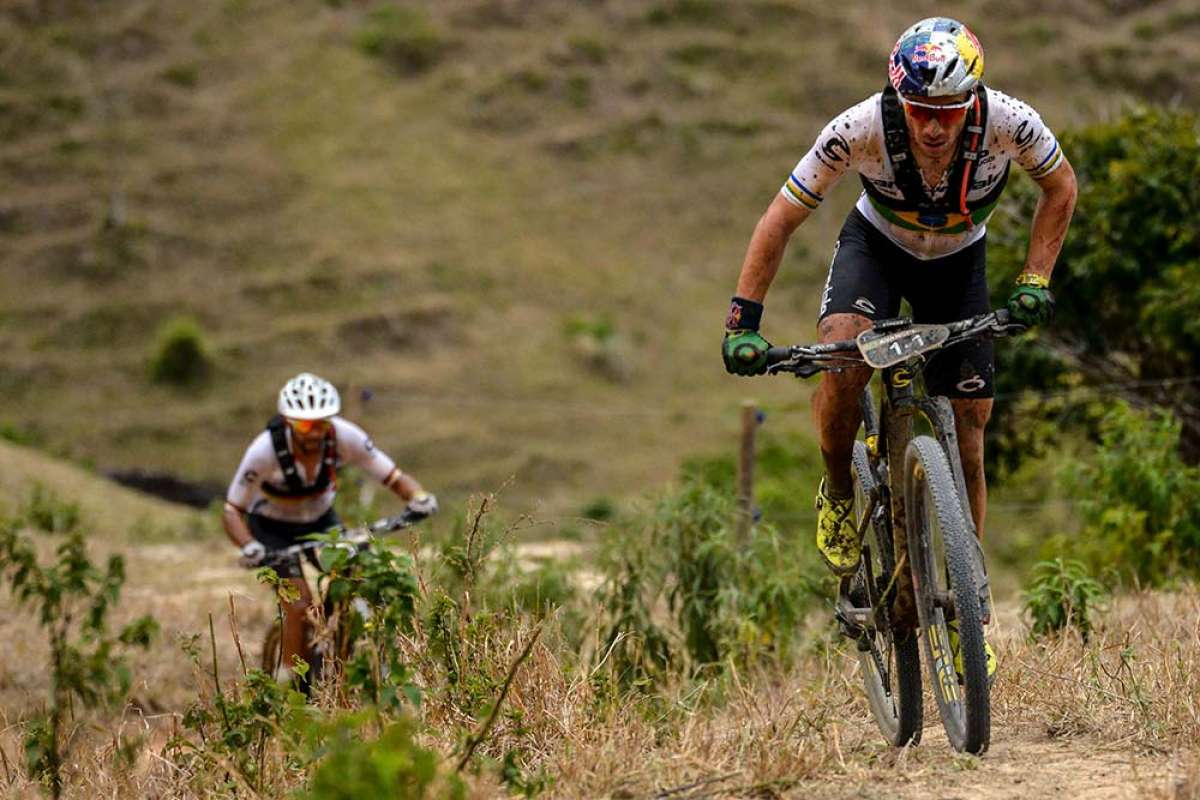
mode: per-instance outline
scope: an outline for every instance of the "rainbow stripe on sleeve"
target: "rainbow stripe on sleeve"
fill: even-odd
[[[803,206],[811,210],[815,210],[823,200],[822,196],[806,187],[793,172],[781,189],[786,198],[795,204]]]
[[[1031,178],[1038,179],[1044,177],[1054,171],[1061,163],[1063,159],[1063,154],[1061,149],[1057,140],[1055,140],[1054,145],[1050,152],[1039,165],[1027,172]]]

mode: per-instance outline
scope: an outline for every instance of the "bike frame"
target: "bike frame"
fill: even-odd
[[[990,595],[984,557],[975,526],[960,456],[955,418],[950,400],[943,396],[929,396],[925,390],[922,363],[925,356],[919,355],[903,363],[881,369],[882,396],[877,410],[870,384],[865,387],[860,400],[866,444],[880,491],[889,494],[889,517],[896,564],[907,563],[908,544],[905,505],[901,493],[890,493],[888,487],[903,486],[903,455],[914,435],[914,418],[919,415],[925,419],[945,452],[953,474],[957,494],[970,539],[978,553],[978,575],[985,620],[990,618]],[[910,569],[900,570],[898,597],[911,597],[912,586]],[[877,500],[870,500],[863,524],[872,517]],[[881,461],[887,466],[886,481],[880,473]],[[913,622],[911,615],[900,614],[902,621]]]

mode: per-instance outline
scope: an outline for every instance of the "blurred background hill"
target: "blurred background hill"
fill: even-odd
[[[396,791],[352,789],[375,761],[300,751],[287,724],[254,729],[281,690],[252,666],[277,609],[223,542],[215,516],[117,487],[104,476],[133,470],[144,484],[219,494],[286,378],[307,369],[337,382],[350,417],[443,499],[444,513],[400,546],[385,576],[413,578],[395,641],[414,672],[388,657],[390,678],[420,683],[423,702],[390,710],[330,684],[317,709],[381,763],[479,751],[469,776],[478,796],[823,796],[1010,796],[1200,798],[1196,661],[1200,659],[1200,322],[1200,12],[1194,0],[971,0],[959,4],[748,0],[4,0],[0,5],[0,507],[0,632],[1,797],[31,797],[48,773],[61,691],[63,625],[104,617],[129,577],[115,625],[152,613],[163,635],[135,656],[106,709],[81,700],[69,723],[68,796],[391,796]],[[812,492],[821,468],[809,421],[810,384],[784,379],[739,380],[725,374],[716,353],[727,304],[752,227],[824,121],[881,87],[895,36],[918,17],[950,13],[966,21],[985,43],[989,84],[1031,102],[1060,136],[1080,179],[1079,206],[1055,275],[1055,324],[999,344],[987,544],[1001,675],[993,694],[995,744],[987,760],[965,760],[939,744],[890,755],[870,725],[853,647],[831,623],[831,579],[811,546]],[[834,237],[859,188],[847,179],[793,240],[769,300],[764,332],[777,343],[809,340]],[[997,303],[1021,267],[1037,188],[1018,174],[990,226],[988,263]],[[755,493],[765,521],[746,539],[731,525],[737,427],[744,397],[764,407]],[[78,631],[91,660],[73,689],[83,699],[124,668],[102,629]],[[421,746],[366,732],[360,711],[419,727]],[[88,614],[61,614],[60,574],[96,588]],[[348,520],[376,513],[368,491],[339,493]],[[466,495],[505,487],[498,506]],[[339,788],[318,791],[325,763]],[[29,598],[42,592],[52,606],[36,614]]]
[[[511,483],[509,508],[564,515],[604,497],[621,498],[666,481],[686,456],[730,449],[741,397],[756,396],[772,411],[771,429],[808,437],[807,387],[788,380],[738,381],[722,372],[716,350],[726,304],[753,224],[824,121],[882,85],[886,55],[899,31],[918,17],[951,11],[972,26],[986,46],[988,82],[1033,104],[1056,131],[1111,119],[1137,102],[1195,106],[1200,96],[1200,13],[1191,1],[965,2],[950,9],[931,3],[669,0],[447,0],[403,3],[303,0],[155,1],[9,0],[0,13],[0,423],[5,437],[101,470],[147,468],[220,485],[270,413],[278,386],[296,371],[312,370],[339,383],[348,409],[405,468],[450,497]],[[794,240],[768,304],[766,331],[777,342],[808,339],[834,234],[858,189],[847,180]],[[998,219],[1022,238],[1024,221]]]

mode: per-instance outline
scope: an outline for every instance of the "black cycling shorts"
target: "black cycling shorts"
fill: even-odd
[[[836,243],[817,321],[831,314],[850,313],[876,320],[898,317],[902,298],[910,303],[915,323],[947,323],[991,311],[986,275],[986,237],[960,251],[938,259],[921,260],[903,250],[872,225],[856,208],[848,216]],[[928,393],[956,398],[991,398],[994,393],[994,352],[991,340],[972,339],[931,354],[924,372]]]
[[[340,525],[340,520],[334,509],[330,509],[315,521],[303,523],[293,523],[278,520],[254,513],[247,514],[247,522],[253,537],[264,545],[268,551],[280,550],[305,541],[302,537],[314,533],[323,533],[332,528]],[[292,563],[277,571],[283,577],[299,577],[302,573],[298,556]]]

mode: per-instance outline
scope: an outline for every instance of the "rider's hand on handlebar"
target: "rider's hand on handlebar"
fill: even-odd
[[[760,375],[765,373],[767,365],[767,352],[772,346],[757,330],[730,330],[725,333],[723,345],[723,359],[727,372],[743,376]]]
[[[1007,306],[1012,321],[1029,327],[1049,321],[1054,313],[1055,301],[1046,279],[1035,275],[1023,275],[1018,280],[1018,285],[1007,301]]]
[[[259,540],[253,540],[241,547],[241,557],[239,562],[243,567],[250,568],[254,568],[261,565],[266,555],[266,548]]]
[[[437,513],[439,507],[437,499],[432,493],[422,492],[413,497],[407,504],[407,510],[412,513],[423,517],[427,517]]]
[[[770,343],[758,333],[764,306],[759,302],[740,297],[733,296],[725,325],[726,331],[723,346],[723,360],[728,373],[742,375],[759,375],[765,372],[767,364],[767,352],[770,348]]]

